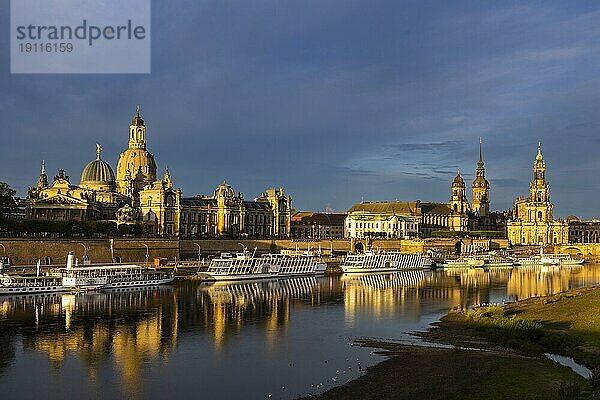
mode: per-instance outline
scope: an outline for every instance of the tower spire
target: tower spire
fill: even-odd
[[[481,136],[479,139],[479,160],[482,161],[483,161],[482,158],[482,145],[483,141]]]
[[[138,104],[136,107],[136,116],[139,117],[140,117],[141,105]]]
[[[97,143],[96,146],[96,148],[97,158],[95,159],[100,160],[101,158],[101,152],[103,149],[102,145]]]
[[[45,160],[42,160],[41,167],[41,174],[44,175],[45,173]]]

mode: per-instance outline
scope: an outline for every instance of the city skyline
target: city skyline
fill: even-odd
[[[153,59],[151,75],[9,75],[8,51],[1,52],[4,79],[0,80],[0,118],[5,134],[1,180],[10,183],[24,198],[27,188],[34,185],[44,158],[49,176],[63,167],[75,182],[86,163],[94,158],[96,142],[104,146],[103,158],[114,167],[126,142],[127,126],[138,102],[148,126],[148,149],[155,154],[160,173],[168,163],[175,187],[181,187],[185,195],[208,194],[225,179],[238,191],[254,196],[270,186],[285,186],[296,209],[345,211],[358,201],[415,200],[448,202],[451,180],[459,168],[469,186],[475,176],[479,139],[483,136],[486,175],[491,185],[491,210],[510,210],[514,197],[527,195],[538,140],[542,144],[556,217],[576,215],[587,219],[600,216],[590,199],[600,191],[595,148],[600,142],[595,134],[600,126],[600,83],[595,76],[598,69],[598,7],[558,2],[511,5],[454,3],[431,6],[407,3],[381,2],[375,6],[344,2],[302,6],[267,3],[238,6],[189,4],[184,11],[153,2]],[[8,26],[8,4],[1,4],[0,21]],[[191,35],[193,40],[182,46],[177,39]],[[0,48],[8,49],[8,38],[0,38]],[[179,25],[168,24],[169,17],[178,19]]]

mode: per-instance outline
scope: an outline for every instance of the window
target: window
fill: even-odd
[[[150,207],[152,207],[152,198],[148,198],[147,202],[147,206]]]

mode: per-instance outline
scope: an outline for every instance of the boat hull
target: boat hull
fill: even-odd
[[[307,276],[311,276],[324,275],[325,271],[324,269],[318,270],[308,273],[255,273],[247,274],[225,275],[212,274],[208,272],[198,272],[199,277],[203,280],[208,281],[233,281],[252,280],[271,279],[286,278]]]
[[[0,287],[0,295],[16,295],[29,294],[52,293],[57,293],[67,291],[67,289],[60,285],[48,285],[50,286],[28,287],[13,287],[9,286],[5,287]]]

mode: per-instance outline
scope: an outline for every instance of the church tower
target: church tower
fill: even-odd
[[[564,244],[568,243],[569,235],[569,225],[566,220],[553,220],[553,205],[550,201],[550,188],[545,176],[546,166],[541,150],[541,143],[539,143],[533,167],[533,178],[530,184],[530,195],[525,198],[521,197],[515,198],[511,220],[507,222],[507,231],[510,242],[514,244],[531,245]]]
[[[472,207],[477,216],[481,218],[487,218],[489,215],[490,204],[489,197],[489,183],[485,177],[485,171],[484,162],[482,156],[482,140],[480,137],[479,146],[479,161],[477,162],[476,177],[472,184]]]
[[[41,168],[41,172],[39,177],[38,179],[37,188],[42,189],[48,187],[48,181],[47,176],[45,170],[45,162],[46,161],[42,160]]]
[[[530,185],[530,208],[527,219],[533,222],[540,222],[545,223],[552,220],[552,210],[553,206],[550,202],[550,190],[549,185],[545,178],[546,167],[541,150],[541,141],[538,145],[538,149],[533,169],[533,179]]]
[[[468,220],[469,204],[466,195],[466,185],[459,171],[454,179],[451,187],[450,210],[451,212],[449,220],[449,226],[450,230],[459,231],[468,231]]]
[[[129,127],[129,134],[128,147],[120,156],[117,166],[116,181],[117,191],[122,194],[134,197],[134,201],[137,201],[138,193],[145,186],[155,181],[157,169],[154,157],[146,148],[146,130],[145,123],[140,114],[140,108],[139,105]]]

